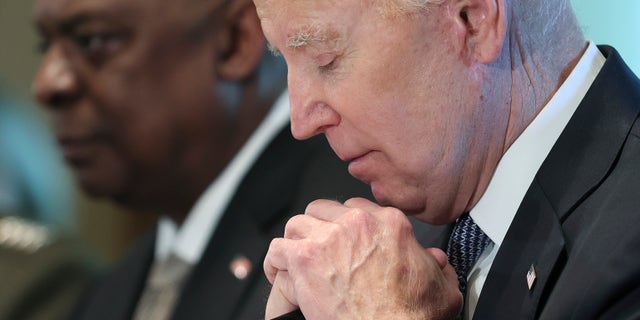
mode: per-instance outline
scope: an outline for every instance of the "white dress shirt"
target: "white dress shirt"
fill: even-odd
[[[231,161],[199,198],[180,227],[168,217],[162,217],[159,223],[155,252],[155,260],[165,259],[171,252],[193,266],[198,263],[226,208],[235,193],[238,186],[246,174],[263,151],[279,132],[283,128],[289,123],[289,99],[286,91],[280,96],[263,121]]]
[[[484,251],[468,275],[467,296],[467,303],[463,314],[465,319],[471,319],[490,268],[523,198],[543,162],[585,95],[606,60],[593,43],[589,42],[586,50],[576,66],[558,90],[531,123],[514,142],[499,161],[495,172],[485,192],[477,204],[470,212],[471,217],[493,242]]]

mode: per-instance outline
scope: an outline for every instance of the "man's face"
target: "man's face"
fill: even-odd
[[[490,111],[480,107],[481,98],[478,71],[459,54],[462,49],[448,5],[437,6],[411,14],[383,15],[380,8],[372,6],[370,1],[351,0],[341,1],[325,1],[255,0],[265,35],[272,46],[282,53],[288,65],[288,80],[292,113],[292,131],[297,138],[307,138],[318,133],[324,133],[337,155],[349,163],[349,170],[352,175],[370,185],[379,203],[392,205],[432,223],[449,222],[467,209],[474,195],[487,147],[483,134]]]
[[[43,62],[33,84],[38,99],[52,112],[55,132],[66,160],[70,164],[83,188],[91,194],[115,198],[124,203],[157,200],[158,192],[172,193],[188,192],[182,183],[191,179],[197,184],[210,178],[188,170],[209,166],[214,175],[225,159],[227,145],[226,132],[231,125],[223,108],[218,106],[213,91],[215,84],[215,58],[213,25],[204,23],[207,13],[189,4],[203,2],[142,0],[38,0],[35,10],[35,19],[43,40]]]

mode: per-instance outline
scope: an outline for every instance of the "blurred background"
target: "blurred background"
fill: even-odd
[[[40,57],[36,49],[37,41],[31,19],[32,0],[0,0],[0,213],[3,205],[18,211],[32,212],[33,218],[54,227],[76,234],[107,262],[114,262],[124,254],[137,235],[153,222],[153,217],[145,213],[130,214],[102,201],[86,198],[76,188],[70,175],[65,167],[50,135],[46,119],[30,95],[30,82],[37,69]],[[587,0],[572,0],[573,4],[581,24],[588,38],[599,44],[612,44],[636,73],[640,75],[640,43],[637,39],[640,32],[640,0],[615,0],[609,1]],[[13,169],[3,171],[1,167],[8,167]]]

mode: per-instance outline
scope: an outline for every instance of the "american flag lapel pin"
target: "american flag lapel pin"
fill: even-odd
[[[532,264],[529,269],[526,276],[527,286],[528,284],[528,289],[531,290],[535,282],[536,278],[536,272],[533,264]]]

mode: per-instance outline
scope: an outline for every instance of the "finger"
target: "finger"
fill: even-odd
[[[265,319],[272,319],[283,314],[290,312],[297,309],[297,301],[295,297],[295,290],[287,271],[281,271],[276,275],[271,292],[268,299],[265,314]]]
[[[441,269],[444,269],[448,264],[448,258],[445,252],[438,248],[428,248],[427,247],[426,252],[436,260]]]
[[[294,240],[279,238],[274,238],[271,242],[263,263],[263,267],[265,275],[270,283],[273,284],[275,280],[278,271],[288,271],[288,261],[290,252],[295,252],[293,249],[295,245]]]
[[[322,224],[327,222],[318,219],[314,217],[308,215],[304,215],[300,214],[290,218],[285,226],[284,238],[295,240],[307,238],[314,229],[322,228]]]
[[[336,201],[321,199],[309,203],[305,210],[305,214],[316,218],[322,220],[332,222],[330,221],[334,221],[343,215],[343,214],[351,208],[349,208]]]
[[[357,198],[352,198],[345,201],[344,206],[351,208],[359,208],[363,209],[367,211],[374,212],[378,211],[383,208],[376,203],[364,198],[360,198],[356,197]]]

